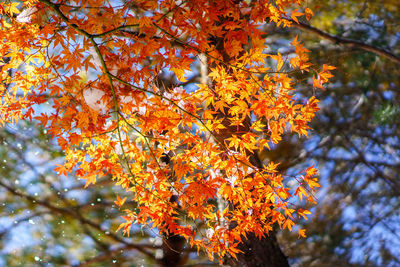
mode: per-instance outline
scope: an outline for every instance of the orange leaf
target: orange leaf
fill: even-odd
[[[121,207],[125,202],[127,198],[128,197],[123,197],[125,198],[121,199],[118,194],[117,196],[117,200],[113,202],[118,206]]]
[[[305,13],[299,12],[297,12],[297,9],[293,10],[291,13],[291,17],[297,24],[299,23],[297,17],[300,16],[301,16]]]

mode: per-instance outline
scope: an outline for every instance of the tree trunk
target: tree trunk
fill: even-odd
[[[164,236],[163,241],[162,248],[163,252],[163,256],[161,260],[161,266],[164,267],[178,267],[183,266],[182,257],[182,252],[183,252],[186,241],[182,236],[176,235],[170,235],[168,236]]]
[[[254,234],[249,234],[247,240],[243,239],[243,243],[238,246],[239,249],[243,251],[243,253],[237,254],[237,260],[230,258],[226,260],[226,264],[230,265],[232,267],[289,267],[288,263],[287,258],[283,253],[279,246],[274,232],[270,232],[269,235],[261,239],[257,238]]]
[[[263,266],[268,267],[288,267],[289,265],[287,258],[282,251],[278,243],[275,232],[271,231],[268,235],[260,239],[252,233],[248,234],[246,240],[243,236],[242,243],[237,247],[243,252],[236,255],[237,259],[230,257],[225,259],[225,263],[233,267],[259,267]],[[223,119],[222,123],[226,128],[213,135],[220,141],[222,141],[234,135],[240,135],[249,131],[251,126],[250,117],[246,118],[241,126],[232,126],[226,114],[228,114],[226,107],[226,113],[218,112],[218,118]],[[210,36],[209,41],[222,56],[223,60],[229,63],[232,58],[227,54],[224,45],[224,36]],[[248,151],[248,155],[252,164],[258,168],[262,169],[262,163],[256,151]],[[228,20],[235,21],[235,18],[227,16],[221,16],[216,26],[222,24]],[[228,8],[238,8],[239,6],[240,0],[236,0],[231,2],[232,7],[227,4]],[[214,5],[216,9],[223,7],[225,4],[221,4],[214,0],[210,0],[210,3]],[[226,72],[229,73],[232,71],[229,66],[226,66]],[[202,64],[207,64],[203,57],[201,61]],[[214,109],[211,105],[209,109]],[[247,19],[242,17],[239,19]],[[207,81],[205,78],[201,80]],[[210,84],[211,87],[215,85]]]

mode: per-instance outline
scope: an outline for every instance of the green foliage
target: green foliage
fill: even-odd
[[[389,103],[386,103],[375,111],[374,115],[374,119],[377,124],[386,125],[391,125],[398,121],[399,119],[398,115],[400,110],[398,105],[393,104]]]

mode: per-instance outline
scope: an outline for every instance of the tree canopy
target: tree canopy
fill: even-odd
[[[313,78],[308,90],[319,89],[330,78],[333,67],[324,65],[320,68],[309,63],[308,51],[297,37],[290,43],[295,52],[289,59],[278,52],[266,53],[264,26],[267,21],[282,27],[290,27],[300,16],[311,17],[312,11],[297,1],[132,1],[123,2],[83,1],[7,1],[1,3],[1,77],[2,81],[1,124],[15,123],[22,119],[39,121],[65,153],[65,162],[55,169],[61,176],[73,172],[78,178],[86,180],[85,186],[96,183],[97,178],[109,176],[130,194],[125,197],[117,196],[116,204],[123,209],[125,222],[119,227],[128,235],[133,224],[141,224],[155,229],[168,236],[178,235],[187,239],[191,246],[206,250],[211,260],[216,255],[221,258],[228,254],[234,258],[239,251],[238,244],[250,233],[260,238],[269,234],[275,224],[291,230],[297,221],[311,213],[293,201],[294,197],[315,204],[313,190],[319,186],[316,178],[317,170],[311,165],[291,175],[278,172],[278,162],[261,160],[259,154],[281,140],[284,133],[291,132],[301,136],[307,135],[308,125],[318,109],[316,96],[298,99],[294,93],[298,74],[312,72]],[[165,74],[174,75],[177,82],[167,85],[159,78]],[[200,71],[202,82],[193,82],[190,78]],[[124,208],[125,199],[135,202],[135,208]],[[298,236],[305,236],[304,229],[298,228]]]

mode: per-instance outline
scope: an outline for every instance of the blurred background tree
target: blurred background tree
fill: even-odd
[[[334,80],[327,87],[325,91],[317,93],[321,102],[319,115],[312,123],[311,138],[299,145],[296,139],[297,154],[290,153],[294,165],[310,160],[319,166],[323,188],[318,195],[318,203],[311,218],[304,223],[308,235],[307,239],[298,239],[290,233],[285,232],[281,233],[281,240],[285,245],[285,250],[294,266],[399,266],[400,262],[399,208],[400,184],[399,176],[400,166],[399,126],[400,78],[400,5],[397,1],[313,1],[309,3],[315,15],[311,21],[312,26],[334,38],[330,40],[322,34],[306,27],[285,33],[289,36],[297,33],[305,43],[305,47],[311,50],[311,62],[328,62],[337,67]],[[304,88],[299,88],[305,95],[308,91]]]
[[[316,92],[321,102],[321,110],[313,122],[310,139],[300,140],[295,136],[289,136],[271,151],[261,151],[260,154],[265,161],[272,160],[282,161],[280,168],[289,175],[304,164],[316,163],[321,173],[321,182],[323,186],[318,195],[318,202],[309,221],[302,222],[307,230],[307,238],[299,240],[296,233],[280,232],[280,241],[293,266],[398,266],[400,262],[399,176],[400,166],[399,118],[400,88],[400,5],[397,0],[368,1],[346,1],[320,0],[306,3],[315,14],[309,23],[303,19],[297,29],[291,28],[285,31],[269,25],[265,28],[267,43],[272,51],[278,51],[288,58],[293,53],[288,42],[297,34],[310,52],[311,62],[318,66],[328,62],[337,67],[334,80],[324,91]],[[21,124],[17,127],[9,127],[0,131],[1,146],[0,209],[0,265],[9,266],[151,266],[162,263],[163,239],[148,229],[134,228],[130,237],[122,237],[121,232],[114,232],[122,221],[120,212],[114,202],[116,194],[123,197],[124,193],[112,183],[111,177],[105,177],[93,186],[84,189],[84,183],[73,177],[57,177],[53,170],[55,165],[62,163],[62,154],[42,130],[32,125]],[[186,248],[182,256],[185,266],[203,266],[214,265],[202,253],[198,254]],[[311,74],[299,73],[298,78],[304,82],[298,87],[299,95],[310,96]],[[174,76],[164,73],[158,77],[161,84],[176,84]],[[192,76],[184,86],[188,88],[199,81],[200,71]]]

